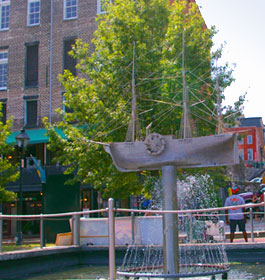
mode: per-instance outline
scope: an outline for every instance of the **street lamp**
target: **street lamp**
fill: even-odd
[[[23,174],[22,169],[24,165],[24,155],[25,149],[30,139],[24,129],[22,129],[20,133],[16,136],[16,140],[18,148],[19,148],[20,162],[20,170],[19,189],[19,193],[17,209],[17,213],[18,215],[22,215],[22,180]],[[17,223],[17,236],[16,245],[21,245],[22,243],[22,225],[21,220],[18,220]]]

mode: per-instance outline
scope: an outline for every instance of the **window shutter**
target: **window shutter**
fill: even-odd
[[[68,53],[72,48],[72,44],[73,45],[75,44],[75,40],[73,39],[65,41],[64,42],[64,69],[68,70],[74,75],[76,75],[76,67],[75,69],[76,63],[77,63],[75,58],[71,57]]]
[[[6,124],[6,103],[2,103],[2,111],[1,109],[2,113],[2,116],[0,120],[3,124]]]
[[[27,127],[36,127],[37,125],[37,101],[35,100],[33,101],[27,101],[27,109],[26,107],[27,111]]]
[[[26,78],[25,85],[31,87],[38,86],[38,44],[36,45],[27,46],[26,69]]]

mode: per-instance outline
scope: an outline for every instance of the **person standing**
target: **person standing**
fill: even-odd
[[[265,184],[262,184],[260,185],[261,189],[259,191],[260,202],[264,202],[264,196],[265,188]],[[261,212],[264,212],[264,206],[261,206],[260,208]]]
[[[230,196],[232,195],[232,188],[233,187],[229,186],[227,192],[229,197]]]
[[[259,203],[260,201],[259,194],[260,193],[256,192],[253,194],[252,201],[254,204],[256,203]],[[254,216],[256,221],[258,221],[258,214],[255,212],[259,212],[259,207],[255,207],[254,206],[253,211],[255,214]]]
[[[246,233],[245,225],[247,221],[247,217],[242,213],[245,211],[244,208],[240,208],[234,209],[232,208],[228,210],[225,210],[226,216],[226,224],[230,226],[230,242],[232,243],[234,239],[236,229],[237,225],[240,231],[242,232],[246,243],[247,241],[248,243],[247,231]],[[245,204],[245,203],[244,199],[240,196],[238,195],[239,187],[237,186],[232,186],[232,195],[227,198],[225,202],[225,206],[236,206]]]

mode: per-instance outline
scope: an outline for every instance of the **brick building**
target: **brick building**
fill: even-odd
[[[70,58],[67,53],[70,50],[75,38],[81,38],[86,42],[90,42],[94,31],[96,27],[95,16],[100,10],[99,5],[101,0],[54,0],[50,1],[32,0],[0,0],[1,9],[0,50],[1,73],[0,82],[0,99],[4,104],[6,117],[14,116],[14,130],[18,130],[23,127],[30,129],[42,128],[41,120],[45,115],[52,121],[56,120],[55,108],[60,107],[62,103],[62,93],[63,89],[57,79],[58,74],[63,72],[64,69],[69,69],[75,73],[75,63],[74,59]]]
[[[30,166],[30,154],[36,157],[51,175],[63,173],[62,167],[51,166],[51,153],[45,148],[49,140],[46,135],[42,123],[43,117],[48,117],[51,123],[59,119],[54,109],[62,107],[63,95],[63,88],[57,78],[59,73],[63,73],[64,69],[68,69],[76,75],[76,61],[67,54],[75,40],[79,38],[89,43],[97,26],[95,20],[96,15],[104,12],[104,2],[109,0],[0,0],[0,101],[3,106],[3,121],[13,116],[13,134],[8,138],[8,143],[15,143],[15,137],[24,127],[30,139],[26,154],[26,168],[23,168],[23,214],[29,214],[40,213],[42,188],[34,166]],[[93,209],[103,202],[100,197],[90,186],[81,186],[82,207]],[[16,205],[12,203],[4,205],[3,213],[16,213]],[[19,192],[19,183],[7,185],[8,190]],[[5,228],[7,234],[14,233],[14,225],[8,224]],[[54,203],[60,204],[66,197]],[[14,161],[19,161],[15,154]],[[57,184],[53,189],[59,189]],[[48,186],[51,190],[54,186]]]
[[[264,162],[264,125],[261,117],[257,117],[255,118],[244,118],[240,119],[237,127],[226,129],[227,131],[231,131],[238,132],[239,136],[238,146],[240,155],[242,159],[246,162],[247,166],[251,167],[255,167]]]
[[[96,27],[95,17],[99,13],[103,13],[102,4],[105,0],[0,0],[0,101],[3,106],[3,121],[13,116],[13,133],[9,139],[9,143],[15,143],[15,137],[23,127],[30,138],[26,158],[31,154],[37,158],[43,166],[51,165],[50,155],[46,147],[48,140],[42,124],[43,117],[48,117],[51,122],[57,121],[58,117],[55,112],[55,108],[62,107],[63,95],[63,88],[57,80],[58,74],[63,73],[64,69],[68,69],[76,75],[76,61],[67,54],[75,40],[79,38],[86,42],[90,42]],[[23,214],[40,213],[42,187],[34,168],[28,164],[23,170]],[[82,192],[83,198],[83,207],[93,208],[92,203],[96,209],[97,195],[85,185]],[[4,204],[3,213],[16,213],[16,204]],[[14,234],[15,221],[12,226],[9,222],[4,228],[5,232]],[[19,188],[17,181],[6,188],[16,192]],[[50,174],[62,174],[62,169],[54,166]],[[18,163],[18,159],[14,154],[14,161]],[[25,163],[29,163],[28,157]]]

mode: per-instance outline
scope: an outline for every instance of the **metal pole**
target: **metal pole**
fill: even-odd
[[[178,246],[178,216],[175,214],[169,213],[163,215],[163,244],[164,266],[164,274],[175,274],[179,272]],[[163,198],[163,210],[177,210],[177,205],[176,182],[176,166],[162,166],[162,176]],[[172,280],[177,278],[168,278]]]
[[[264,227],[265,225],[265,198],[264,200],[265,194],[265,190],[263,193],[263,198],[264,206],[263,204],[264,216]]]
[[[50,14],[51,12],[50,19],[50,40],[49,49],[50,53],[49,62],[49,121],[51,124],[52,120],[52,97],[53,79],[53,3],[54,0],[50,0]]]
[[[3,219],[0,217],[0,254],[2,251],[2,247],[3,233]],[[2,215],[2,212],[0,212],[0,216]]]
[[[17,213],[18,215],[22,215],[22,178],[23,174],[22,165],[23,157],[21,154],[20,161],[20,171],[19,188],[19,194],[17,208]],[[17,236],[16,245],[21,245],[22,243],[22,222],[18,217],[17,224]]]
[[[250,211],[250,217],[251,231],[251,242],[254,242],[254,232],[253,227],[254,229],[253,222],[253,209],[251,206]]]
[[[114,199],[110,198],[108,201],[108,225],[109,245],[109,279],[111,280],[115,280],[116,278],[115,259],[115,228],[114,209]]]
[[[41,234],[41,246],[44,247],[46,246],[45,233],[45,221],[42,217],[42,220],[40,220],[41,224],[40,226]],[[42,214],[44,213],[45,215],[45,196],[46,190],[45,192],[46,187],[46,183],[42,183],[42,194],[41,198],[42,208]]]
[[[40,217],[40,248],[46,247],[45,246],[44,231],[44,226],[43,215],[41,212]]]
[[[80,246],[80,215],[75,214],[75,215],[72,216],[72,224],[73,240],[73,245]]]
[[[131,214],[131,228],[132,240],[132,244],[136,243],[135,242],[135,214],[133,211]]]

